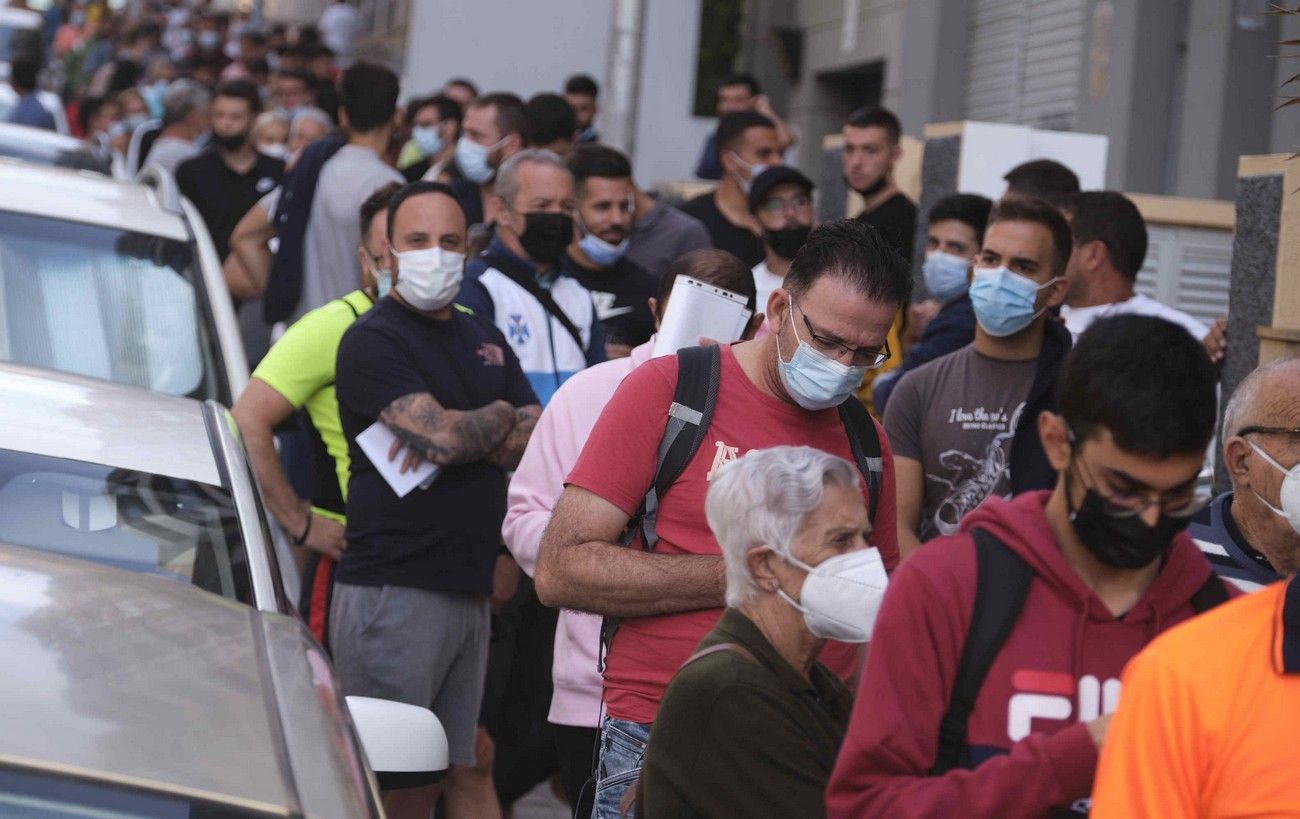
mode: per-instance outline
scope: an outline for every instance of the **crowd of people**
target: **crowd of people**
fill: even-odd
[[[1049,816],[1300,815],[1300,802],[1279,751],[1296,727],[1290,698],[1300,692],[1300,560],[1300,362],[1265,364],[1235,388],[1221,423],[1216,391],[1226,334],[1135,291],[1149,239],[1138,207],[1118,191],[1083,191],[1067,166],[1039,159],[1010,170],[1001,201],[956,192],[922,214],[894,180],[902,129],[888,109],[865,107],[843,122],[843,178],[866,204],[859,216],[817,224],[814,182],[782,159],[796,139],[750,76],[727,77],[717,88],[718,123],[693,170],[716,188],[677,204],[639,185],[631,159],[599,138],[600,86],[584,74],[528,99],[454,76],[438,88],[403,88],[391,69],[353,56],[357,10],[339,1],[315,27],[266,27],[192,3],[116,16],[97,0],[70,0],[48,12],[44,59],[16,59],[14,122],[52,128],[34,92],[41,69],[56,79],[75,130],[136,167],[168,170],[204,218],[238,311],[254,377],[233,408],[268,509],[296,545],[304,586],[298,610],[332,656],[343,691],[430,706],[446,729],[452,767],[439,786],[384,786],[389,815],[499,816],[547,780],[580,816]],[[657,343],[671,301],[697,285],[731,294],[751,315],[735,335],[664,351]],[[1215,435],[1232,489],[1210,502],[1201,475]],[[413,469],[425,476],[416,488],[394,488]]]

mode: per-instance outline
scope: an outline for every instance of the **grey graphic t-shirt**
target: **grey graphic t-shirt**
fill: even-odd
[[[918,536],[923,540],[955,532],[962,517],[991,495],[1006,496],[1009,492],[1009,454],[1013,437],[1036,373],[1037,360],[1003,361],[981,355],[970,345],[903,375],[890,399],[883,422],[895,455],[913,459],[922,465],[925,483]]]

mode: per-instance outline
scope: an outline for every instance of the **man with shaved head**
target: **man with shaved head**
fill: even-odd
[[[1295,573],[1300,566],[1300,454],[1300,359],[1290,358],[1264,364],[1240,382],[1226,409],[1222,436],[1224,461],[1234,489],[1218,497],[1196,519],[1188,530],[1221,576],[1250,591]]]

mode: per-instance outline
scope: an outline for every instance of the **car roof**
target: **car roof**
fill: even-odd
[[[205,419],[203,402],[114,383],[11,363],[0,363],[0,448],[105,465],[215,485],[223,483]]]
[[[295,800],[283,759],[283,739],[270,706],[272,685],[255,631],[255,610],[170,579],[135,573],[0,543],[0,647],[6,662],[0,681],[0,757],[5,764],[197,798],[240,804],[245,808],[280,813]]]
[[[107,155],[99,151],[89,142],[67,135],[46,129],[9,123],[0,123],[0,155],[38,164],[107,174],[111,172],[111,162]]]
[[[0,157],[0,210],[41,216],[128,230],[187,242],[189,235],[185,223],[179,215],[164,208],[152,188],[138,183],[118,180],[91,172],[29,164],[18,160]]]

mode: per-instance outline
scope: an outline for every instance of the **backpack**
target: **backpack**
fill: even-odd
[[[637,512],[630,518],[621,538],[621,545],[629,546],[639,539],[642,551],[652,551],[658,539],[655,527],[660,500],[677,480],[703,443],[717,402],[721,371],[721,349],[717,346],[685,348],[678,352],[678,373],[676,387],[658,452],[654,479]],[[874,525],[883,479],[884,465],[879,437],[874,421],[860,401],[851,396],[837,407],[855,461],[867,484],[869,500],[869,519]],[[602,624],[601,649],[598,670],[604,671],[604,655],[618,627],[619,618],[605,617]]]
[[[305,236],[322,167],[348,142],[342,136],[320,138],[306,147],[292,170],[286,174],[282,182],[282,192],[272,220],[279,240],[279,246],[273,258],[262,300],[263,319],[269,324],[285,320],[291,315],[299,303],[302,291]]]
[[[977,569],[976,590],[973,611],[958,667],[952,695],[939,727],[939,740],[935,763],[928,775],[936,776],[958,767],[967,767],[960,762],[961,749],[965,741],[967,725],[986,675],[1012,630],[1024,603],[1034,573],[1024,559],[989,532],[977,528],[972,530],[976,551]],[[1200,614],[1228,600],[1228,591],[1217,574],[1212,574],[1190,599],[1195,614]]]

